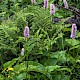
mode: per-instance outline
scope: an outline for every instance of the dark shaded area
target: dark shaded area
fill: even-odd
[[[62,18],[55,17],[54,19],[53,17],[53,23],[59,23],[57,22],[61,21]]]
[[[77,25],[77,29],[80,30],[80,17],[77,17],[75,20],[75,17],[72,17],[68,19],[65,23],[66,24],[70,24],[75,23]]]

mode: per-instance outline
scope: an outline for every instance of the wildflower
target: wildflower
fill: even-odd
[[[44,7],[45,9],[48,8],[48,0],[44,0]]]
[[[67,10],[68,8],[68,4],[66,0],[63,0],[64,6]]]
[[[10,78],[10,76],[7,77]]]
[[[50,14],[55,14],[55,5],[54,4],[50,4]]]
[[[35,2],[35,0],[31,0],[31,3],[34,4]]]
[[[73,40],[76,36],[77,27],[76,24],[72,24],[72,29],[70,38],[71,37]]]
[[[29,37],[29,27],[27,25],[24,30],[24,37]]]
[[[9,71],[13,71],[13,68],[8,68],[6,71],[8,72]]]
[[[21,53],[22,56],[24,56],[24,48],[22,48]]]

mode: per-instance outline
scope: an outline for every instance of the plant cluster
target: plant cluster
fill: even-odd
[[[69,19],[70,17],[74,16],[72,12],[70,11],[69,11],[55,7],[53,4],[56,1],[54,0],[48,0],[48,2],[44,2],[43,0],[33,0],[36,2],[32,2],[29,0],[2,0],[4,1],[0,2],[0,66],[0,80],[80,80],[80,30],[75,28],[79,27],[75,25],[77,24],[65,24],[65,21]],[[69,4],[70,5],[71,0],[70,1],[68,0],[67,4],[68,2],[67,9]],[[63,4],[63,1],[59,1],[61,2],[57,2],[61,5]],[[73,2],[72,5],[74,5],[77,3]],[[54,19],[56,19],[61,19],[58,21]],[[80,6],[76,6],[79,8],[80,8]],[[65,6],[64,6],[65,8],[67,7]],[[67,0],[63,0],[65,1]]]

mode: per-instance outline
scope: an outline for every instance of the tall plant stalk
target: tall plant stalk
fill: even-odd
[[[27,74],[27,80],[28,78],[28,52],[26,58],[27,61],[26,62],[27,72],[26,76]]]
[[[26,51],[27,53],[25,57],[26,57],[26,62],[25,60],[26,64],[25,62],[26,65],[26,69],[27,71],[26,75],[26,79],[28,79],[28,58],[29,54],[27,50]],[[25,39],[27,43],[27,38],[25,38]]]

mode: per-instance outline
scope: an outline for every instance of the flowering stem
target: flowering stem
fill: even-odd
[[[51,20],[53,24],[53,15],[51,15]]]
[[[26,64],[25,62],[26,66],[27,74],[26,75],[26,79],[28,79],[28,56],[29,54],[27,52],[26,59]],[[25,38],[25,39],[27,43],[27,38]]]
[[[27,63],[26,67],[27,65],[27,80],[28,78],[28,52],[27,54],[27,58],[26,56]]]

